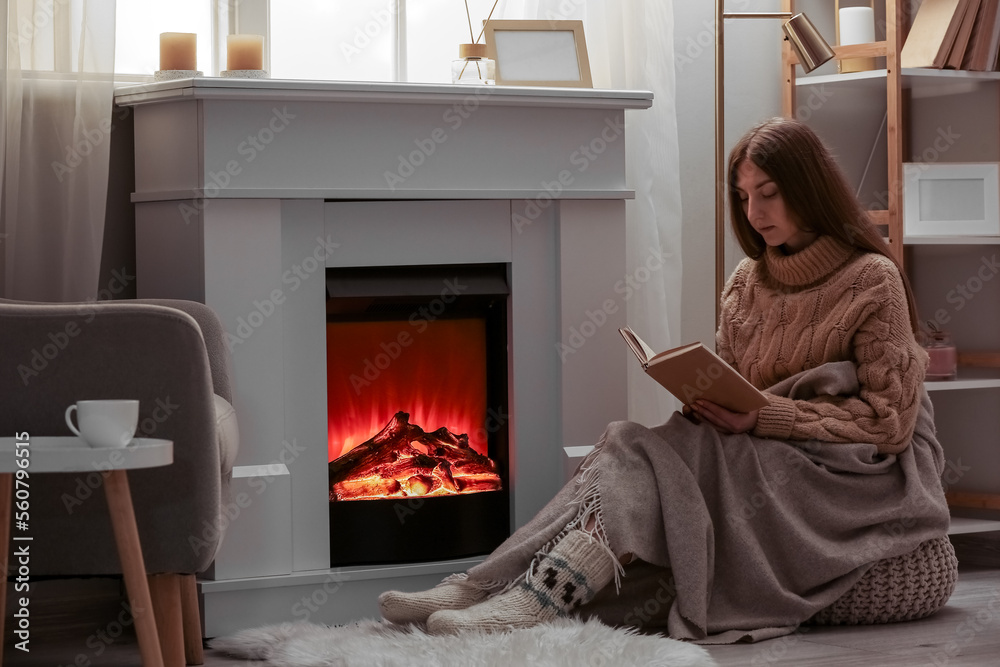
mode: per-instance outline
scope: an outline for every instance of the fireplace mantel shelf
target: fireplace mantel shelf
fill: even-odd
[[[623,200],[635,198],[625,181],[625,111],[650,108],[653,93],[641,91],[400,83],[337,82],[195,78],[119,88],[114,96],[117,105],[136,108],[136,135],[144,146],[138,153],[134,203],[194,200],[280,200],[531,199]]]
[[[653,92],[626,90],[512,86],[478,86],[447,84],[324,81],[268,79],[261,80],[200,77],[122,87],[116,91],[115,98],[119,105],[128,106],[182,99],[272,100],[276,102],[302,101],[399,103],[406,104],[466,104],[473,101],[486,106],[565,107],[585,109],[644,109],[652,106]]]

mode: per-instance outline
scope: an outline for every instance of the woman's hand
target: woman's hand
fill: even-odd
[[[708,423],[721,433],[728,434],[746,433],[752,430],[756,425],[758,417],[758,411],[747,413],[736,413],[711,402],[699,399],[690,406],[696,417]]]

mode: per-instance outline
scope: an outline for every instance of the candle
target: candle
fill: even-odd
[[[263,35],[241,34],[241,35],[227,35],[227,70],[263,70]]]
[[[926,379],[931,380],[942,380],[953,379],[956,377],[957,365],[957,351],[954,346],[948,345],[947,346],[931,347],[926,348],[929,358],[929,364],[926,373]]]
[[[188,33],[164,32],[160,34],[160,70],[197,70],[196,45],[196,33]]]
[[[840,9],[840,45],[849,45],[870,43],[875,41],[874,16],[872,7],[851,7]]]
[[[867,44],[875,41],[874,10],[870,7],[849,7],[839,9],[839,40],[841,45]],[[839,61],[839,68],[841,73],[871,70],[875,68],[875,58],[852,58]]]

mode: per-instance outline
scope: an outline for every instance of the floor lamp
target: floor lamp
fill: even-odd
[[[807,73],[834,57],[834,51],[804,14],[787,12],[747,13],[729,13],[724,11],[724,0],[717,0],[716,6],[715,97],[715,228],[716,253],[715,261],[716,329],[720,323],[721,306],[720,299],[725,282],[725,206],[728,189],[728,177],[726,170],[724,125],[724,19],[787,19],[783,26],[784,33],[797,56],[800,64]]]

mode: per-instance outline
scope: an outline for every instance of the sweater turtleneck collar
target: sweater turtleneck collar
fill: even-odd
[[[843,265],[851,257],[855,249],[842,243],[831,235],[821,235],[808,246],[793,254],[786,255],[781,248],[768,246],[763,257],[768,273],[777,281],[791,287],[802,287],[824,279]]]

